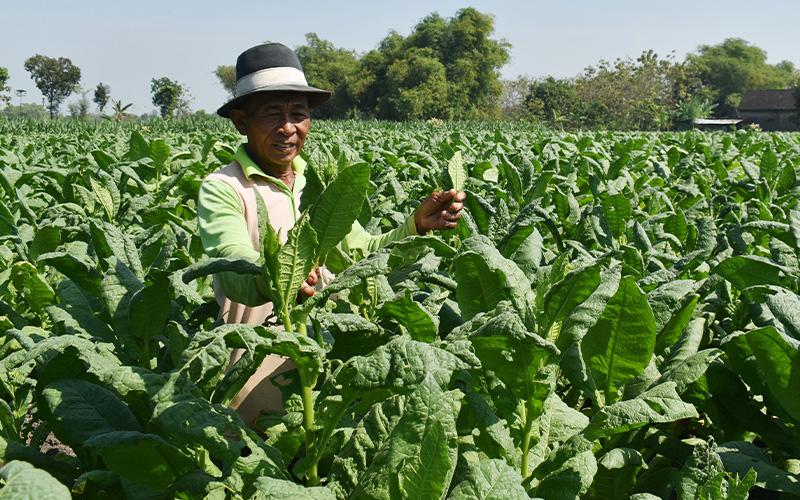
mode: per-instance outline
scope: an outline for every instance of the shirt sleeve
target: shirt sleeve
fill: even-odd
[[[377,235],[373,235],[366,231],[358,221],[354,222],[351,230],[341,243],[341,248],[346,252],[356,249],[360,249],[367,253],[378,249],[392,242],[400,240],[408,236],[417,235],[416,224],[412,213],[402,225],[386,233]]]
[[[205,253],[210,257],[238,258],[256,262],[260,255],[253,247],[247,228],[242,201],[233,188],[225,182],[220,180],[206,179],[200,186],[197,211],[198,215],[200,237]],[[262,276],[245,275],[229,272],[214,275],[225,296],[231,300],[249,306],[256,306],[269,301],[267,288]]]

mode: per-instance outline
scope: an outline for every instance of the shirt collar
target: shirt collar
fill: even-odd
[[[259,176],[269,181],[274,182],[278,181],[275,177],[265,173],[251,158],[247,152],[244,144],[240,144],[234,155],[234,159],[239,163],[246,178],[249,179],[253,176]],[[304,178],[304,174],[306,163],[298,154],[292,162],[292,168],[296,175],[295,184],[299,178]]]

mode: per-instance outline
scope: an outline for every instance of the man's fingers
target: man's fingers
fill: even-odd
[[[451,213],[457,213],[463,209],[463,203],[458,202],[454,202],[450,204],[449,211]]]
[[[446,223],[451,222],[455,223],[454,222],[461,218],[461,214],[459,213],[454,214],[448,211],[442,211],[440,214],[442,221],[443,219]]]
[[[315,295],[316,291],[313,287],[308,285],[304,283],[300,288],[300,292],[303,296],[307,297],[311,297]]]
[[[462,191],[460,191],[454,196],[453,200],[456,202],[463,202],[466,198],[466,192]]]
[[[435,199],[439,206],[443,206],[448,205],[454,199],[457,194],[454,189],[449,189],[451,190],[434,193]]]
[[[316,285],[318,281],[318,277],[316,273],[312,271],[309,275],[306,280],[306,283],[312,287]]]

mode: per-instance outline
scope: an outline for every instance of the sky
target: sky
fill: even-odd
[[[131,111],[139,115],[155,109],[150,100],[150,79],[166,76],[187,86],[192,96],[190,107],[212,112],[225,102],[226,94],[212,72],[219,64],[234,64],[239,52],[266,40],[279,41],[293,48],[304,43],[306,33],[313,32],[337,46],[363,53],[374,48],[391,29],[407,35],[419,20],[434,11],[451,18],[459,9],[470,6],[495,16],[495,37],[511,43],[511,61],[500,71],[506,79],[517,75],[571,77],[602,59],[637,56],[649,48],[661,55],[673,53],[679,60],[702,44],[716,44],[730,37],[743,38],[767,51],[769,63],[789,60],[800,66],[800,0],[683,0],[641,1],[626,0],[498,1],[430,1],[408,0],[403,2],[306,0],[302,2],[175,0],[121,2],[90,0],[35,0],[17,1],[3,0],[0,34],[0,65],[9,69],[11,88],[28,90],[21,102],[41,102],[41,96],[23,66],[25,59],[35,54],[69,58],[82,70],[81,86],[91,94],[98,81],[110,84],[112,97],[134,105]]]

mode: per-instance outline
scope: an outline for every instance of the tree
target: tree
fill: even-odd
[[[579,126],[580,118],[580,101],[577,94],[575,82],[568,79],[557,79],[549,75],[546,79],[531,81],[529,93],[525,99],[524,106],[530,115],[540,120],[547,121],[554,125],[562,125]]]
[[[231,65],[218,65],[214,73],[223,87],[228,93],[230,97],[233,97],[235,93],[236,83],[236,74],[235,67]]]
[[[87,91],[82,91],[81,96],[78,101],[69,104],[68,109],[71,117],[81,119],[85,118],[88,113],[89,109],[89,102],[87,96]]]
[[[378,109],[381,116],[396,120],[414,120],[449,117],[448,102],[448,85],[445,66],[434,56],[432,49],[412,49],[405,56],[394,61],[387,70],[384,95],[378,100]]]
[[[500,105],[502,109],[502,114],[504,118],[515,120],[524,118],[526,114],[525,103],[530,91],[532,80],[529,76],[521,75],[514,79],[502,81],[503,90],[500,97]]]
[[[339,118],[350,117],[356,113],[356,99],[353,92],[353,82],[357,79],[359,72],[359,65],[356,53],[347,49],[337,48],[330,42],[320,38],[314,33],[307,33],[306,38],[306,44],[296,48],[295,51],[302,66],[308,83],[312,86],[332,91],[332,96],[326,105],[315,111],[315,116],[322,118]]]
[[[4,102],[7,105],[10,101],[10,95],[6,93],[11,89],[7,86],[7,82],[9,77],[8,69],[4,67],[0,67],[0,102]]]
[[[703,83],[713,90],[713,100],[717,105],[716,112],[717,116],[730,116],[735,114],[742,95],[749,90],[764,89],[786,89],[797,83],[799,78],[798,71],[790,61],[783,61],[774,65],[767,64],[767,53],[762,49],[740,38],[729,38],[716,45],[703,45],[698,48],[698,53],[687,55],[687,61]]]
[[[24,103],[16,106],[12,104],[6,107],[0,111],[0,116],[13,117],[21,117],[41,119],[48,116],[48,112],[44,106],[32,103]]]
[[[603,127],[620,130],[661,130],[671,127],[672,114],[678,93],[679,81],[676,75],[682,75],[670,56],[661,59],[653,50],[647,50],[635,59],[618,59],[613,62],[601,60],[596,67],[589,67],[576,81],[576,91],[579,98],[584,104],[591,106],[581,110],[586,126],[597,126],[596,119],[601,118]],[[603,112],[602,118],[596,115],[595,110]]]
[[[94,91],[94,96],[93,101],[97,105],[99,113],[102,113],[110,98],[110,86],[101,82],[97,86]]]
[[[508,61],[510,45],[507,41],[491,39],[494,29],[493,17],[469,7],[458,11],[452,18],[446,19],[435,12],[421,20],[407,38],[393,31],[382,41],[378,48],[365,54],[360,61],[360,69],[352,85],[352,93],[364,113],[384,118],[394,118],[420,114],[418,109],[401,109],[397,106],[411,106],[410,97],[423,97],[433,104],[439,117],[463,118],[492,118],[500,115],[499,99],[503,89],[499,69]],[[418,70],[406,69],[411,60],[424,66]],[[438,100],[446,96],[446,109],[441,109]],[[445,72],[443,81],[438,66],[432,62],[437,62]],[[423,85],[422,78],[429,79]]]
[[[51,118],[55,117],[62,102],[76,89],[81,77],[80,69],[67,58],[52,58],[37,54],[27,59],[24,64],[25,70],[29,72],[37,87],[45,98]]]
[[[496,100],[502,91],[499,69],[509,60],[510,44],[504,40],[495,40],[490,38],[494,31],[494,20],[492,15],[482,13],[473,8],[466,8],[458,11],[450,21],[442,50],[442,60],[446,67],[449,84],[449,98],[451,114],[456,118],[496,117],[500,111],[496,106]]]
[[[186,112],[188,107],[188,91],[183,85],[166,77],[151,80],[151,85],[152,103],[158,108],[162,118],[171,118],[178,112]]]

